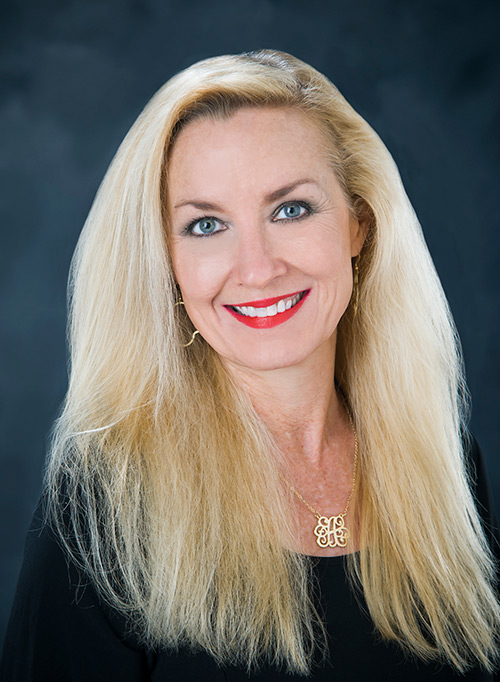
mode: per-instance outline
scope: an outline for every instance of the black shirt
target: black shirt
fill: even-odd
[[[289,675],[275,668],[267,667],[249,676],[244,669],[233,667],[220,668],[210,656],[203,652],[154,652],[146,650],[128,630],[124,618],[100,601],[92,586],[66,557],[48,526],[43,526],[39,505],[29,529],[24,558],[5,641],[0,670],[1,682],[170,682],[200,680],[207,682],[241,682],[251,680],[270,682],[277,680],[304,680],[304,677]],[[491,682],[500,680],[500,676],[475,669],[461,676],[447,666],[407,658],[397,645],[383,642],[377,637],[365,606],[356,599],[347,582],[344,557],[314,559],[314,570],[319,581],[322,609],[326,617],[330,654],[326,662],[315,662],[310,679],[316,681],[397,682],[462,680],[468,682]],[[476,486],[475,494],[488,537],[496,553],[498,548],[494,514],[488,490],[482,458],[477,443],[473,440],[470,454]]]

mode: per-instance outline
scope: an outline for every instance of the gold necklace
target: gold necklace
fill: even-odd
[[[350,535],[350,531],[345,526],[344,519],[347,513],[354,491],[356,483],[358,456],[358,439],[357,434],[349,408],[347,412],[354,435],[354,453],[353,478],[351,490],[343,512],[339,514],[328,517],[322,515],[314,509],[283,475],[279,474],[280,477],[288,487],[306,506],[316,517],[318,522],[313,531],[316,538],[317,545],[321,548],[334,547],[346,548]]]

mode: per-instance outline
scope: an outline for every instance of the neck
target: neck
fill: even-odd
[[[279,464],[284,486],[292,484],[302,497],[290,493],[289,519],[294,526],[290,548],[304,554],[319,556],[332,556],[346,553],[346,543],[339,544],[337,534],[334,539],[329,525],[325,532],[328,546],[319,545],[314,530],[317,523],[310,506],[322,514],[343,519],[342,510],[349,509],[345,524],[351,536],[347,552],[357,548],[356,523],[349,502],[354,486],[355,467],[353,431],[341,399],[337,394],[334,380],[335,358],[335,336],[326,343],[305,361],[297,365],[261,372],[227,364],[228,368],[238,382],[248,393],[256,411],[267,426],[283,457]]]
[[[328,448],[345,419],[344,409],[335,389],[334,375],[335,361],[335,339],[331,339],[312,356],[299,365],[266,371],[256,371],[238,366],[228,365],[229,370],[248,393],[256,411],[266,424],[281,450],[285,453],[296,453],[314,465],[320,466],[323,454]]]

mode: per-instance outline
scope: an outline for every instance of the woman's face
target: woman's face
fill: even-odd
[[[171,226],[170,245],[175,275],[190,319],[203,337],[227,363],[255,370],[271,370],[300,364],[316,354],[334,351],[337,325],[349,302],[352,288],[351,258],[359,253],[366,234],[366,226],[352,217],[340,186],[327,160],[319,130],[301,111],[283,108],[269,109],[244,108],[225,120],[198,119],[186,125],[174,143],[168,170],[168,208]]]

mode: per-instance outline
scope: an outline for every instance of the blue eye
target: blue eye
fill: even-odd
[[[273,217],[273,220],[278,220],[289,221],[299,219],[311,213],[311,208],[306,204],[302,202],[288,202],[280,207]]]
[[[196,236],[205,236],[220,232],[226,228],[220,221],[215,218],[211,217],[205,217],[193,222],[188,226],[187,231],[189,233]]]

